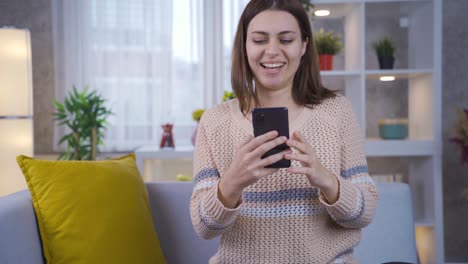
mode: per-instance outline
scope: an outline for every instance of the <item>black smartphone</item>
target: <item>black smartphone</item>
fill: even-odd
[[[252,118],[254,134],[255,137],[259,136],[266,133],[274,130],[278,132],[279,136],[284,136],[289,138],[289,133],[288,110],[286,107],[277,107],[273,108],[254,108],[252,112]],[[283,151],[290,148],[284,143],[270,150],[263,155],[262,159],[269,156]],[[265,167],[269,168],[287,168],[291,166],[291,161],[289,160],[283,159],[279,161]]]

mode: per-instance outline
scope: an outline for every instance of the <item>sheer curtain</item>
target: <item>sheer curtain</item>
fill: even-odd
[[[115,114],[108,118],[110,122],[101,151],[127,151],[143,145],[158,145],[162,130],[160,125],[166,122],[175,123],[174,132],[176,146],[189,145],[191,134],[195,126],[190,113],[195,109],[210,107],[221,101],[222,92],[230,89],[230,58],[233,35],[240,13],[248,1],[226,0],[83,0],[77,1],[53,0],[55,33],[56,82],[56,96],[61,102],[74,85],[80,90],[89,85],[89,89],[97,89],[108,101],[108,105]],[[55,143],[67,131],[62,127],[55,127]]]
[[[231,76],[230,72],[231,70],[231,60],[232,46],[237,28],[238,22],[241,15],[245,7],[250,0],[223,0],[223,52],[223,79],[225,90],[232,91],[231,82],[230,84]]]

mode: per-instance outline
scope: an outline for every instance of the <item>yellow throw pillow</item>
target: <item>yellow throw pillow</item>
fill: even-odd
[[[18,156],[17,160],[27,181],[36,213],[43,245],[43,251],[48,264],[128,264],[165,263],[156,232],[153,225],[151,211],[147,191],[135,164],[135,156],[131,154],[117,159],[100,161],[54,161],[38,160],[24,156]]]

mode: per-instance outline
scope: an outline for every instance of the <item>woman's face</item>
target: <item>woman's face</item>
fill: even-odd
[[[267,10],[260,13],[253,18],[248,26],[246,42],[246,48],[249,65],[255,80],[257,89],[279,90],[284,88],[291,89],[294,76],[299,66],[301,58],[306,49],[306,42],[302,41],[300,30],[299,26],[294,16],[287,12],[275,10]]]

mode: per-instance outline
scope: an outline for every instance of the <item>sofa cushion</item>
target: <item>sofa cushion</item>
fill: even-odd
[[[102,161],[54,161],[38,160],[24,156],[18,156],[17,161],[22,170],[28,185],[37,217],[40,233],[43,244],[43,252],[47,262],[52,264],[59,263],[75,264],[96,263],[142,263],[165,263],[156,232],[153,225],[147,191],[136,167],[134,154],[115,159]]]

